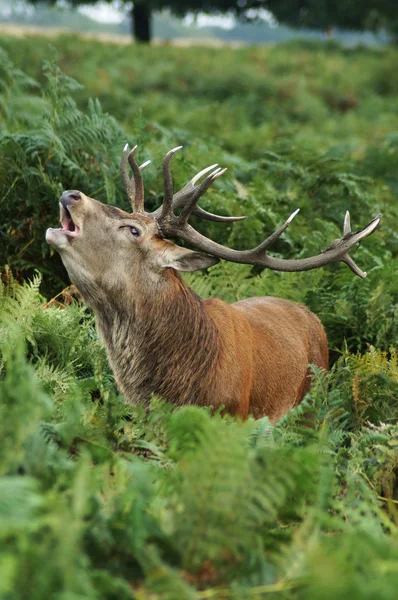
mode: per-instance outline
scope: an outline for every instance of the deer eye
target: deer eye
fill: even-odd
[[[141,234],[140,233],[139,229],[134,226],[129,226],[130,231],[133,236],[137,237]]]

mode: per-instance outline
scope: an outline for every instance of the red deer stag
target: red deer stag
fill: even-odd
[[[121,173],[132,208],[131,214],[93,199],[78,191],[64,191],[60,201],[62,229],[47,229],[46,239],[59,253],[72,281],[95,312],[98,331],[106,347],[118,386],[129,403],[147,402],[153,392],[177,405],[191,404],[221,406],[230,413],[245,419],[250,413],[257,418],[267,415],[273,423],[302,400],[310,385],[308,365],[312,363],[327,369],[328,351],[326,335],[318,318],[303,306],[275,297],[252,298],[229,305],[218,299],[200,299],[182,280],[177,271],[191,271],[212,266],[222,259],[284,271],[300,271],[312,269],[337,261],[345,262],[358,276],[366,276],[348,254],[350,248],[375,230],[380,220],[379,215],[360,231],[351,233],[349,213],[345,216],[343,236],[317,256],[296,260],[285,260],[269,256],[268,250],[287,228],[298,211],[256,248],[244,251],[229,249],[201,235],[187,222],[192,213],[202,218],[221,222],[236,221],[245,217],[223,217],[206,212],[196,204],[209,186],[226,171],[214,165],[200,172],[180,192],[174,193],[169,161],[180,146],[168,152],[163,163],[164,195],[163,205],[151,214],[144,211],[144,191],[141,171],[148,162],[139,167],[134,158],[135,147],[130,153],[126,145],[122,156]],[[179,237],[206,254],[180,247],[165,236]],[[129,177],[127,163],[132,167],[133,176]],[[200,186],[195,184],[206,175]]]

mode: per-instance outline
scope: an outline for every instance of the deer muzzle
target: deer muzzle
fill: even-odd
[[[64,191],[60,199],[60,219],[62,226],[61,228],[49,228],[46,232],[46,241],[58,250],[65,249],[71,241],[79,236],[80,232],[80,228],[75,222],[72,216],[71,211],[76,204],[81,201],[82,197],[79,191],[71,190]]]

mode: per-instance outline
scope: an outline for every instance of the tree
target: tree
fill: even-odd
[[[252,20],[257,18],[255,13],[259,9],[264,9],[270,12],[281,23],[295,27],[304,27],[325,30],[335,27],[352,30],[369,30],[376,31],[383,29],[391,32],[394,36],[398,36],[398,0],[217,0],[134,0],[131,10],[132,32],[137,41],[147,43],[151,40],[151,16],[153,11],[157,10],[168,9],[178,16],[183,16],[189,13],[197,13],[202,12],[214,14],[232,12],[239,18]],[[94,4],[99,0],[65,0],[72,6]],[[34,3],[46,2],[55,5],[59,0],[29,0]],[[119,0],[124,5],[130,5],[130,0]],[[104,0],[110,3],[113,0]]]
[[[368,30],[374,31],[385,30],[390,31],[394,36],[398,36],[398,0],[136,0],[141,4],[146,5],[146,10],[168,8],[177,15],[182,16],[190,12],[220,13],[233,12],[237,17],[247,20],[254,20],[258,18],[258,10],[262,9],[268,11],[281,23],[295,27],[302,27],[325,30],[335,27],[342,29],[361,31]]]
[[[197,13],[201,12],[210,13],[220,13],[233,12],[238,16],[246,13],[248,9],[264,6],[264,0],[134,0],[131,10],[132,28],[132,33],[137,41],[147,43],[151,41],[151,18],[152,12],[156,10],[169,9],[176,15],[183,16],[189,13]],[[96,4],[99,0],[66,0],[69,5],[74,6],[80,6],[92,4]],[[60,0],[28,0],[34,4],[57,4]],[[121,4],[126,5],[132,4],[129,0],[120,0]],[[113,0],[104,0],[111,4]]]
[[[272,13],[279,22],[295,27],[302,27],[327,30],[333,27],[344,29],[364,31],[365,30],[378,31],[383,29],[390,32],[396,37],[398,33],[398,0],[273,0],[266,0],[261,4]]]
[[[148,0],[135,0],[131,9],[132,27],[132,33],[137,41],[144,42],[149,42],[151,38],[151,11],[159,5],[167,3]],[[65,0],[69,6],[75,7],[87,5],[95,5],[99,0]],[[33,4],[40,5],[47,4],[54,5],[60,3],[60,0],[27,0]],[[119,0],[122,5],[132,4],[127,0]],[[112,0],[105,0],[107,2],[111,4]]]

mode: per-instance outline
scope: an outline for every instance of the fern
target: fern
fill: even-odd
[[[396,144],[393,134],[374,136],[395,127],[391,78],[396,52],[317,47],[316,54],[304,46],[227,50],[202,49],[199,61],[196,49],[111,47],[66,36],[56,41],[67,75],[62,72],[45,39],[14,40],[3,38],[10,55],[0,54],[0,224],[2,274],[0,296],[0,596],[8,600],[53,598],[103,600],[278,597],[310,600],[344,598],[395,600],[397,586],[398,463],[397,280]],[[65,187],[86,189],[93,197],[128,208],[118,172],[120,148],[129,140],[140,141],[141,155],[159,165],[166,150],[180,142],[190,147],[173,165],[176,190],[205,165],[204,159],[231,167],[234,173],[218,182],[203,201],[204,208],[223,214],[245,214],[250,218],[238,224],[194,223],[202,233],[234,248],[254,247],[300,205],[301,213],[271,252],[280,257],[301,257],[318,252],[341,233],[341,218],[348,207],[355,227],[381,210],[384,225],[356,251],[356,259],[369,273],[365,280],[356,279],[343,264],[305,273],[277,273],[223,262],[207,273],[188,275],[187,280],[201,296],[217,296],[231,302],[255,295],[277,295],[306,304],[322,318],[330,340],[332,367],[328,373],[312,368],[313,386],[304,401],[273,427],[267,418],[242,423],[194,406],[178,409],[155,397],[148,408],[128,406],[117,392],[90,313],[67,288],[66,272],[43,238],[44,229],[57,221],[57,198]],[[162,198],[161,174],[155,169],[145,172],[147,206],[154,209]],[[236,79],[236,58],[242,61],[241,78]],[[342,114],[349,91],[352,108]]]

